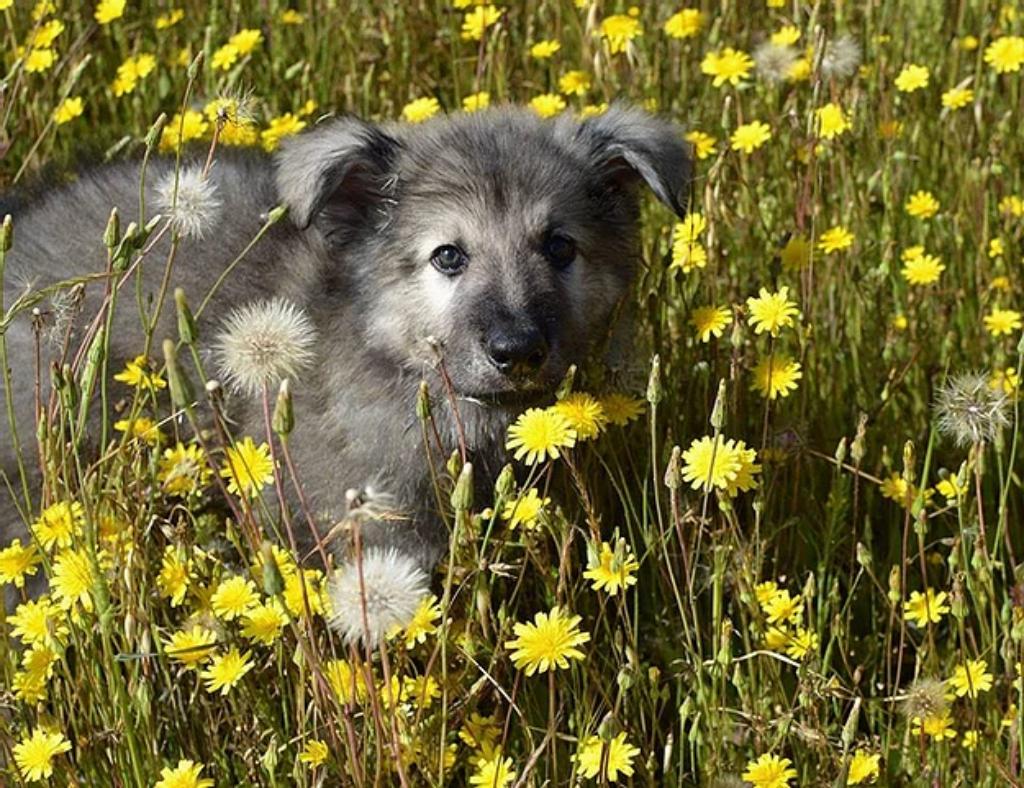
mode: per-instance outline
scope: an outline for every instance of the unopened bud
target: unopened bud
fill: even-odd
[[[556,390],[556,400],[561,400],[568,396],[572,391],[577,371],[577,365],[570,365]]]
[[[422,422],[426,422],[430,420],[431,416],[431,404],[428,384],[421,380],[418,391],[416,405],[416,412],[418,419]]]
[[[646,396],[649,403],[656,406],[660,401],[662,397],[662,392],[660,376],[660,355],[655,355],[652,360],[647,389]]]
[[[515,478],[513,466],[507,463],[499,474],[495,484],[494,495],[497,507],[497,501],[508,500],[514,494],[515,484]]]
[[[190,346],[195,344],[197,337],[197,329],[194,317],[187,303],[185,294],[183,288],[175,288],[174,295],[177,313],[177,317],[179,336],[183,343]]]
[[[261,546],[261,554],[263,567],[262,576],[263,589],[265,594],[270,597],[275,597],[283,593],[285,586],[284,580],[274,555],[271,543],[265,540]]]
[[[152,150],[157,144],[161,137],[163,129],[167,121],[167,114],[161,113],[156,119],[147,132],[145,139],[145,143],[147,150]]]
[[[681,480],[680,472],[681,448],[677,445],[673,447],[664,475],[664,483],[667,488],[674,490],[680,486]]]
[[[451,504],[456,511],[461,511],[465,512],[471,510],[473,503],[473,470],[472,463],[467,462],[463,465],[451,497]]]
[[[194,390],[190,382],[178,365],[175,346],[173,340],[167,339],[162,344],[172,402],[178,408],[190,408],[194,401]]]
[[[0,254],[5,253],[11,249],[13,244],[13,220],[11,214],[6,214],[3,220],[2,229],[0,229]]]
[[[116,205],[111,211],[103,236],[103,242],[108,249],[113,249],[118,245],[120,234],[119,214]]]
[[[719,381],[718,388],[710,419],[711,426],[716,430],[721,431],[724,425],[725,416],[726,388],[726,382],[724,378]]]
[[[290,381],[286,378],[281,382],[276,401],[272,419],[272,427],[275,433],[282,437],[288,437],[294,428],[294,413],[292,399],[290,392]]]

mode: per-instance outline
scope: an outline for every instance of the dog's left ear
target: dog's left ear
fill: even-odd
[[[579,123],[575,136],[576,143],[584,145],[595,166],[604,171],[613,179],[629,181],[638,177],[652,190],[659,200],[670,208],[681,218],[685,215],[693,169],[690,145],[683,139],[681,130],[675,125],[636,108],[620,105],[614,105],[602,114]]]

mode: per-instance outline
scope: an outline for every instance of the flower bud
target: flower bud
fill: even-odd
[[[294,413],[290,391],[290,381],[286,378],[280,384],[272,419],[272,427],[275,433],[282,437],[288,437],[294,428]]]
[[[176,307],[179,336],[183,343],[190,346],[195,344],[197,336],[197,329],[195,320],[187,303],[183,288],[175,288],[174,295]]]

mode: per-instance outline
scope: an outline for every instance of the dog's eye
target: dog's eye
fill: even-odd
[[[545,240],[543,248],[543,254],[552,264],[558,268],[566,268],[576,257],[577,252],[575,242],[570,238],[566,236],[557,234],[552,234]]]
[[[464,269],[468,262],[467,256],[459,247],[452,245],[443,245],[434,250],[430,259],[432,265],[440,272],[450,276],[458,274]]]

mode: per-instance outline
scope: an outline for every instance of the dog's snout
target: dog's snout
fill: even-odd
[[[536,373],[544,363],[548,354],[548,344],[543,335],[537,328],[521,326],[512,328],[494,328],[488,334],[485,341],[485,348],[491,363],[504,374],[513,377],[522,377]]]

